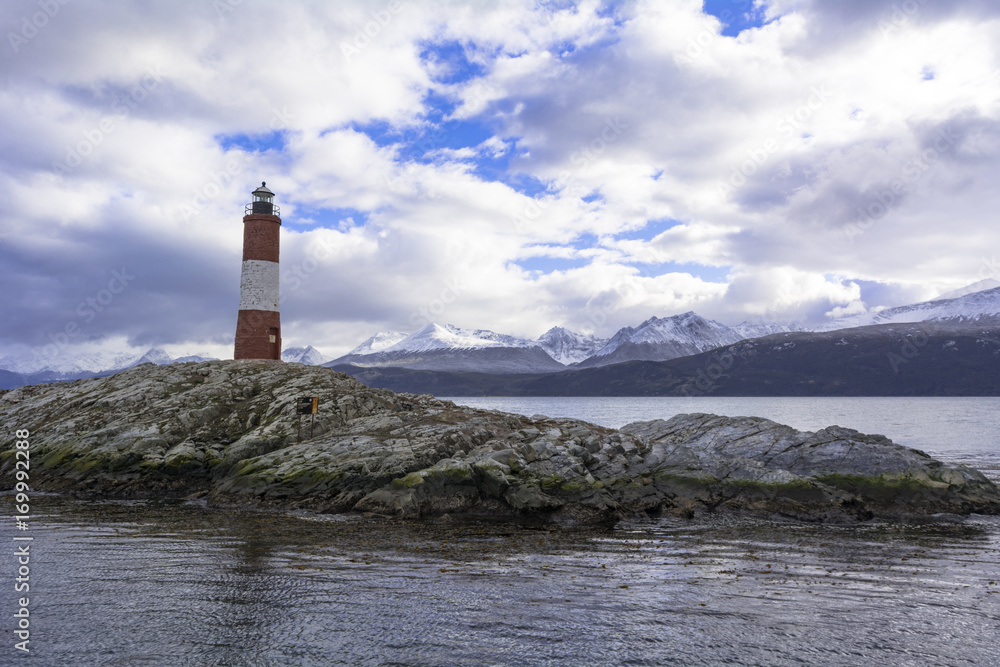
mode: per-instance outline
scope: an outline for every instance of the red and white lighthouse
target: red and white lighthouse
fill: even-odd
[[[279,230],[281,223],[279,208],[273,204],[274,193],[264,183],[252,193],[253,201],[245,207],[243,252],[239,308],[235,341],[234,359],[261,359],[280,360],[281,344],[279,302]]]

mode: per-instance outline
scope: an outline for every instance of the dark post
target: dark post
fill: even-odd
[[[310,439],[314,438],[313,437],[313,430],[315,415],[318,411],[318,397],[311,397],[311,411],[310,434]]]
[[[301,444],[301,416],[304,414],[311,414],[310,429],[310,440],[313,436],[314,422],[314,417],[318,410],[318,397],[300,397],[297,402],[296,411],[298,418],[298,439]]]

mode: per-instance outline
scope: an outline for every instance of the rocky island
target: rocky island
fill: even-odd
[[[521,416],[460,406],[434,398],[371,388],[331,369],[270,361],[215,361],[162,366],[144,364],[110,377],[21,387],[0,393],[0,422],[11,437],[18,429],[30,430],[30,480],[34,489],[114,497],[195,496],[217,505],[299,508],[320,512],[363,512],[411,518],[461,514],[535,518],[574,523],[610,522],[627,516],[669,514],[690,517],[712,512],[739,511],[811,521],[846,522],[885,518],[912,518],[940,514],[1000,514],[1000,487],[968,466],[946,464],[884,438],[834,426],[808,433],[761,418],[687,414],[610,429],[576,420]],[[312,437],[298,442],[296,402],[302,395],[320,398]],[[15,479],[15,442],[8,438],[0,455],[0,488],[13,488]]]

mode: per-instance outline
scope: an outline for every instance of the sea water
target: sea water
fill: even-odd
[[[994,517],[852,526],[825,526],[721,516],[694,521],[666,519],[622,523],[612,528],[564,529],[502,521],[398,521],[357,516],[328,516],[299,512],[221,510],[193,501],[98,501],[43,494],[32,498],[31,538],[31,652],[28,660],[13,648],[13,549],[7,546],[0,664],[67,665],[978,665],[1000,664],[1000,520]],[[670,399],[492,399],[459,400],[525,413],[580,417],[614,426],[636,419],[666,417],[677,412],[761,414],[806,430],[836,424],[879,433],[946,458],[996,463],[996,399],[694,399],[676,410]],[[0,541],[11,546],[14,529],[4,521]]]

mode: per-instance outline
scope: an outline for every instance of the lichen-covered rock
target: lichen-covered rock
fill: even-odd
[[[1000,513],[999,489],[981,473],[967,466],[942,464],[921,451],[900,446],[881,435],[866,435],[854,430],[833,426],[814,432],[802,432],[766,419],[754,417],[731,418],[704,414],[687,414],[664,420],[631,423],[621,430],[645,441],[651,446],[645,464],[668,496],[674,483],[682,488],[676,495],[714,506],[766,505],[800,518],[831,519],[845,513],[862,517],[943,513]],[[700,485],[691,487],[691,478],[699,479]]]
[[[809,520],[865,519],[874,516],[913,516],[941,512],[1000,512],[1000,490],[973,469],[941,463],[885,439],[835,427],[808,434],[762,419],[690,415],[633,424],[617,431],[570,419],[532,418],[464,407],[429,396],[414,396],[370,388],[330,369],[263,361],[219,361],[168,366],[143,365],[108,378],[25,387],[0,394],[0,422],[7,433],[29,429],[33,487],[122,496],[199,493],[215,503],[297,507],[329,512],[359,511],[410,517],[447,514],[534,515],[567,521],[610,521],[632,512],[691,514],[728,509],[782,514]],[[301,442],[295,406],[299,396],[319,396],[321,406],[309,437],[311,417],[303,417]],[[0,486],[13,486],[14,452],[0,450]]]

